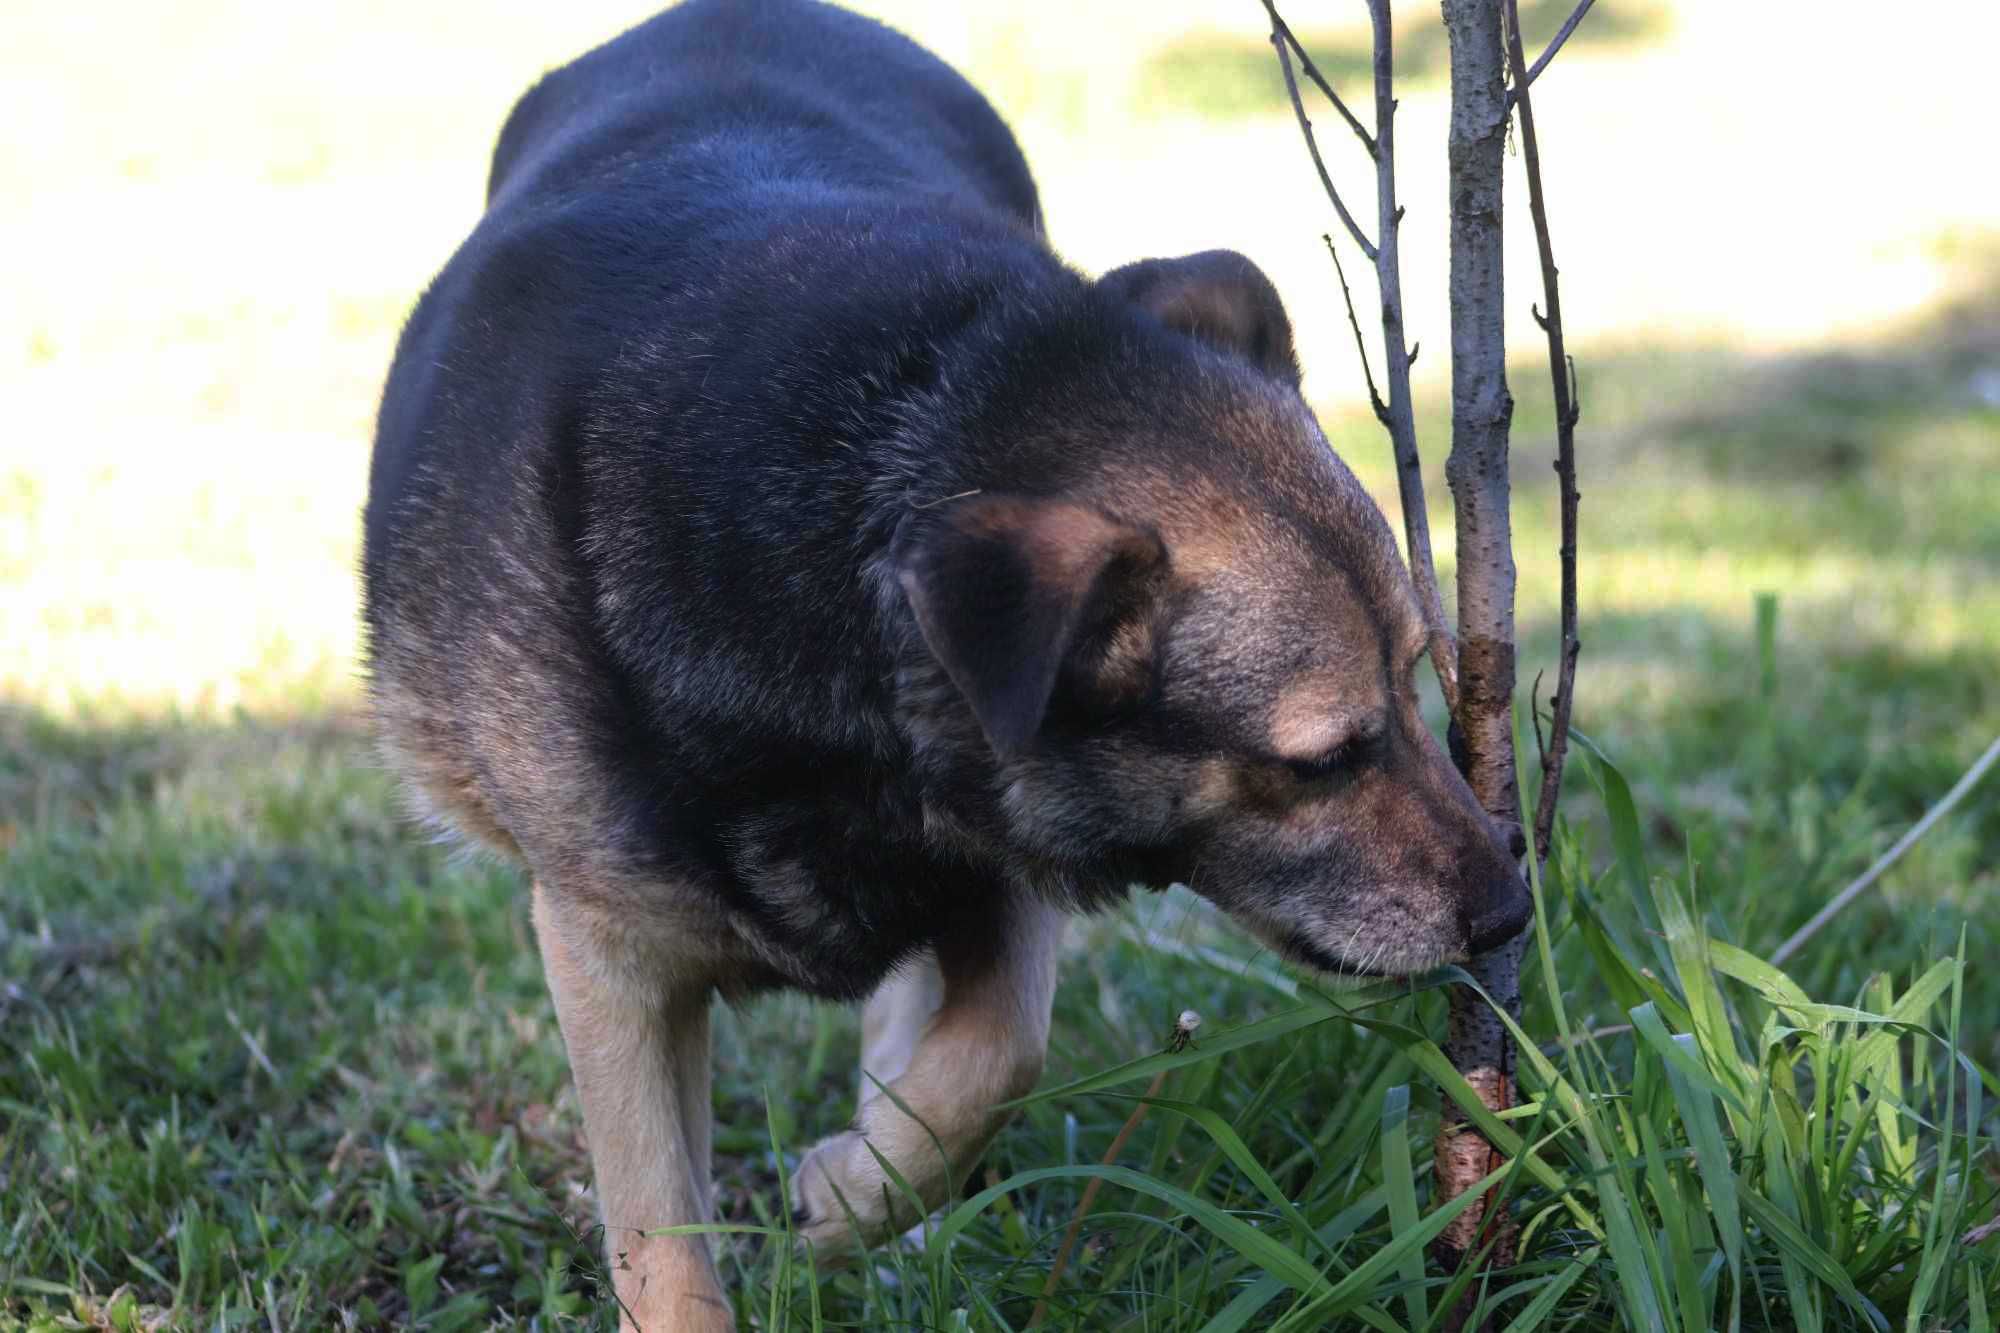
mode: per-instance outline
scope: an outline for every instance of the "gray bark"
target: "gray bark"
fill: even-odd
[[[1453,437],[1445,473],[1454,498],[1457,539],[1459,703],[1454,712],[1457,757],[1476,797],[1508,837],[1518,838],[1521,821],[1512,738],[1512,703],[1515,685],[1515,568],[1512,556],[1508,443],[1513,403],[1505,373],[1502,184],[1508,113],[1501,0],[1442,0],[1450,50],[1451,115],[1448,145]],[[1501,1024],[1476,995],[1455,990],[1446,1052],[1490,1106],[1504,1107],[1512,1103],[1512,1051]],[[1438,1135],[1438,1179],[1442,1198],[1458,1194],[1491,1168],[1491,1148],[1448,1115]],[[1487,1238],[1498,1237],[1494,1262],[1510,1262],[1512,1247],[1501,1220],[1484,1218],[1484,1204],[1463,1212],[1439,1242],[1445,1258],[1454,1260]],[[1469,969],[1495,999],[1519,1011],[1518,967],[1522,941],[1475,960]]]

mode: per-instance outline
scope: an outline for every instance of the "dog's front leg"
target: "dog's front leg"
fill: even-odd
[[[534,891],[534,918],[544,966],[582,1105],[623,1329],[649,1333],[725,1333],[736,1324],[713,1270],[705,1236],[646,1236],[650,1229],[709,1221],[709,986],[693,977],[660,976],[633,965],[616,922],[594,909],[566,903],[538,882]]]
[[[794,1179],[801,1232],[821,1253],[842,1251],[859,1240],[866,1244],[908,1226],[941,1203],[1008,1117],[993,1106],[1032,1091],[1045,1058],[1063,915],[1043,904],[1014,903],[998,929],[975,938],[941,941],[937,961],[943,998],[910,1047],[904,1067],[886,1084],[892,1096],[877,1095],[868,1082],[854,1128],[821,1142],[803,1160]],[[908,1032],[911,1016],[892,1012],[918,997],[898,993],[889,997],[880,1017]],[[885,1174],[875,1154],[887,1160],[922,1199],[919,1209]],[[869,1032],[866,1046],[886,1056],[901,1035],[885,1030]]]
[[[857,1103],[863,1108],[881,1094],[882,1087],[900,1077],[910,1067],[921,1037],[944,1000],[944,980],[935,955],[927,953],[911,961],[882,982],[863,1008],[861,1023],[861,1056]]]

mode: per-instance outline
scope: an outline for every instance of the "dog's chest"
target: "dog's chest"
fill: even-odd
[[[730,906],[758,948],[801,987],[828,996],[849,997],[864,994],[911,953],[992,919],[1012,888],[1008,875],[969,853],[966,829],[952,815],[913,796],[864,790],[828,791],[822,798],[769,804],[732,820],[726,838]]]

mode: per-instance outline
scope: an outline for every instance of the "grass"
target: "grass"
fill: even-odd
[[[1938,795],[2000,723],[1987,480],[1935,464],[2000,432],[1993,408],[1949,389],[1991,323],[1956,310],[1870,347],[1758,365],[1595,359],[1602,446],[1586,466],[1592,558],[1579,722],[1629,767],[1581,758],[1527,976],[1524,1026],[1550,1053],[1522,1071],[1527,1106],[1507,1126],[1539,1148],[1507,1182],[1526,1233],[1522,1262],[1489,1293],[1517,1327],[1768,1328],[1985,1327],[2000,1246],[1956,1244],[1995,1208],[1991,1069],[2000,1064],[1994,895],[2000,804],[1979,792],[1797,960],[1788,979],[1755,962]],[[463,863],[414,835],[346,710],[312,705],[206,720],[12,706],[0,716],[1,970],[0,1321],[180,1328],[353,1325],[607,1327],[578,1120],[515,876]],[[1450,1291],[1403,1243],[1427,1210],[1428,1144],[1439,1100],[1441,998],[1427,989],[1322,996],[1250,952],[1196,901],[1177,891],[1090,926],[1060,990],[1050,1076],[941,1225],[956,1237],[815,1282],[783,1242],[733,1236],[723,1262],[751,1325],[834,1327],[1021,1327],[1089,1173],[1160,1063],[1173,1070],[1106,1187],[1052,1311],[1069,1328],[1434,1327]],[[779,998],[719,1016],[718,1151],[728,1221],[782,1229],[776,1166],[846,1117],[854,1043],[852,1015]],[[1659,600],[1642,580],[1717,557],[1782,590],[1774,631],[1760,643],[1748,603]],[[1549,497],[1531,484],[1521,503],[1523,582],[1543,605]],[[1829,460],[1803,426],[1832,396],[1860,457]],[[1196,1050],[1159,1060],[1174,1015],[1191,1007],[1207,1019]],[[1683,372],[1714,386],[1695,417],[1672,407]],[[1842,587],[1839,571],[1872,547],[1877,588]],[[1335,419],[1365,471],[1380,466],[1360,425]],[[1912,508],[1929,516],[1921,551],[1901,535]],[[1520,430],[1525,463],[1541,448],[1532,415]]]
[[[0,315],[13,432],[0,450],[0,1328],[612,1327],[575,1103],[515,875],[455,859],[406,825],[354,714],[353,531],[373,395],[401,311],[468,218],[492,125],[533,70],[615,28],[635,6],[571,7],[469,26],[449,13],[360,4],[335,25],[211,0],[151,16],[86,94],[56,77],[80,36],[68,10],[32,9],[0,63],[48,131],[0,147],[0,214],[35,260]],[[1766,41],[1741,6],[1616,6],[1536,92],[1575,189],[1551,176],[1585,399],[1582,726],[1609,759],[1578,756],[1525,981],[1523,1103],[1500,1130],[1533,1144],[1505,1181],[1525,1234],[1521,1263],[1487,1291],[1506,1329],[1990,1329],[2000,1293],[2000,1238],[1962,1242],[1997,1209],[1993,1070],[2000,1067],[2000,788],[1979,789],[1779,975],[1757,962],[1910,824],[2000,730],[2000,272],[1977,108],[1977,41],[1929,32],[1924,80],[1874,83],[1877,114],[1842,131],[1859,188],[1808,228],[1757,183],[1822,139],[1777,148],[1703,102],[1672,117],[1625,115]],[[1435,1055],[1444,1004],[1433,984],[1323,995],[1261,956],[1179,890],[1076,930],[1046,1080],[923,1245],[883,1249],[864,1268],[816,1275],[782,1238],[732,1234],[721,1261],[748,1327],[1021,1328],[1093,1172],[1103,1185],[1050,1312],[1059,1329],[1436,1328],[1453,1291],[1419,1256],[1437,1111],[1455,1084]],[[1242,243],[1285,288],[1328,433],[1380,496],[1394,494],[1385,444],[1364,414],[1293,131],[1235,84],[1211,5],[1173,0],[1136,12],[1029,1],[977,10],[904,3],[893,12],[976,74],[1020,124],[1065,249],[1088,263]],[[717,1173],[729,1225],[781,1230],[780,1168],[849,1113],[856,1037],[851,1013],[780,997],[717,1015]],[[1543,368],[1514,368],[1524,682],[1553,657],[1554,517]],[[1432,241],[1442,195],[1412,156],[1405,275],[1427,336],[1419,425],[1433,465],[1448,439]],[[1832,24],[1785,33],[1767,116],[1819,99],[1812,80],[1877,66],[1883,32]],[[1678,152],[1749,201],[1729,229],[1692,227],[1653,201]],[[161,246],[96,245],[89,221],[107,211],[156,224]],[[1418,82],[1405,100],[1404,151],[1420,155],[1439,95]],[[1102,1156],[1161,1071],[1161,1092],[1113,1166]],[[1916,120],[1930,131],[1876,161],[1874,127]],[[1160,1054],[1182,1009],[1205,1018],[1194,1050]],[[427,71],[421,87],[378,77],[388,46]],[[1448,577],[1448,492],[1432,481]],[[1236,27],[1263,50],[1255,4]]]
[[[37,789],[47,815],[11,852],[6,1024],[15,1051],[1,1086],[8,1311],[28,1327],[62,1327],[64,1315],[120,1327],[475,1325],[608,1326],[581,1179],[576,1112],[511,878],[455,865],[396,824],[388,791],[341,725],[23,735],[63,785]],[[1651,863],[1621,776],[1601,762],[1592,771],[1615,833],[1605,873],[1566,838],[1527,969],[1527,1027],[1555,1048],[1523,1072],[1524,1109],[1507,1126],[1539,1150],[1508,1180],[1528,1242],[1492,1295],[1532,1327],[1802,1327],[1971,1327],[1995,1264],[1955,1243],[1994,1203],[1987,1076],[1968,1047],[1962,940],[1822,1006],[1722,936],[1721,914],[1690,912],[1686,880]],[[1176,894],[1104,926],[1061,990],[1054,1076],[988,1158],[978,1194],[943,1217],[927,1251],[887,1250],[870,1270],[815,1284],[783,1244],[734,1241],[725,1265],[756,1327],[1020,1327],[1083,1182],[1144,1078],[1171,1065],[1158,1110],[1137,1134],[1055,1306],[1061,1328],[1323,1327],[1332,1319],[1427,1328],[1448,1301],[1447,1283],[1410,1264],[1423,1197],[1425,1127],[1451,1077],[1436,1049],[1437,996],[1400,987],[1324,996],[1229,950],[1192,900]],[[770,1144],[798,1146],[842,1117],[850,1020],[775,1000],[723,1019],[719,1150],[749,1166],[724,1180],[730,1219],[773,1226]],[[1211,1016],[1194,1051],[1122,1061],[1159,1041],[1182,1006]],[[1635,1031],[1572,1037],[1617,1016]]]

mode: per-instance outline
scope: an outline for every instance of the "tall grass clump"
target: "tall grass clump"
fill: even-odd
[[[1471,979],[1460,970],[1336,993],[1240,964],[1233,971],[1294,999],[1267,1017],[1040,1092],[1021,1103],[1027,1130],[1008,1141],[1051,1145],[1041,1163],[987,1176],[914,1236],[834,1280],[795,1248],[778,1213],[760,1250],[733,1252],[765,1327],[847,1327],[823,1301],[844,1288],[870,1311],[869,1326],[1000,1330],[1026,1327],[1087,1181],[1102,1180],[1079,1262],[1063,1275],[1042,1327],[1144,1330],[1443,1329],[1475,1279],[1473,1319],[1501,1329],[1990,1331],[1996,1249],[1975,1228],[1993,1213],[1996,1191],[1987,1098],[1994,1081],[1961,1047],[1964,948],[1876,973],[1852,996],[1815,1000],[1781,970],[1727,939],[1723,866],[1710,893],[1693,867],[1650,865],[1626,778],[1587,740],[1585,752],[1611,854],[1597,874],[1577,828],[1564,828],[1544,881],[1524,974],[1525,1016],[1515,1023],[1521,1105],[1490,1113],[1426,1033],[1442,1010],[1441,986]],[[1433,1119],[1447,1097],[1504,1153],[1487,1182],[1503,1190],[1522,1232],[1518,1265],[1476,1278],[1426,1268],[1425,1248],[1472,1195],[1432,1209],[1425,1119]],[[1083,1149],[1144,1112],[1149,1129],[1115,1162]],[[1184,989],[1230,967],[1212,949],[1184,945]]]

